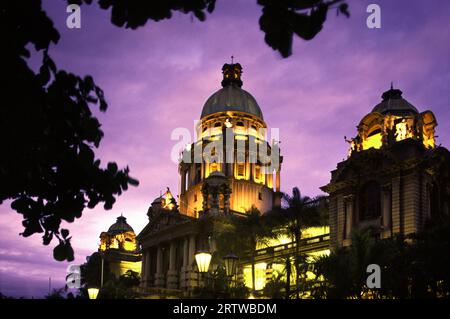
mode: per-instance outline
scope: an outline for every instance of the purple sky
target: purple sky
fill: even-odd
[[[283,59],[265,44],[258,23],[261,10],[254,0],[233,1],[217,0],[216,10],[203,24],[187,15],[177,14],[169,21],[150,23],[135,31],[116,28],[109,21],[109,13],[99,9],[96,5],[82,6],[82,28],[69,30],[65,26],[66,15],[64,1],[46,1],[44,5],[62,35],[60,43],[50,51],[58,66],[80,75],[91,74],[104,91],[109,103],[108,112],[99,115],[105,135],[97,155],[105,163],[113,159],[122,166],[129,165],[133,176],[140,180],[140,187],[132,188],[120,197],[111,211],[104,211],[101,206],[84,212],[83,217],[72,224],[63,225],[71,230],[76,257],[75,263],[84,263],[86,256],[97,249],[100,232],[107,229],[122,212],[137,234],[147,223],[146,211],[152,200],[168,186],[178,194],[177,166],[170,159],[171,148],[177,142],[170,139],[171,131],[177,127],[193,128],[193,121],[199,119],[202,107],[207,98],[220,87],[222,63],[229,62],[231,54],[243,67],[243,87],[257,99],[269,127],[280,127],[281,151],[284,158],[281,181],[283,191],[290,191],[293,186],[299,186],[303,193],[312,196],[320,194],[319,187],[327,183],[332,169],[346,156],[347,148],[342,136],[354,136],[360,119],[380,101],[382,92],[388,89],[391,81],[404,92],[403,96],[421,111],[431,109],[438,119],[438,143],[450,146],[450,91],[450,3],[446,0],[422,1],[398,0],[373,1],[349,0],[351,18],[338,17],[331,12],[322,32],[309,43],[295,38],[292,57]],[[52,260],[52,249],[56,243],[42,247],[40,235],[24,238],[17,235],[22,231],[21,216],[10,209],[7,202],[0,207],[0,293],[17,296],[42,296],[48,291],[48,278],[52,277],[53,288],[62,288],[67,264]],[[382,29],[372,31],[366,27],[366,6],[375,1],[382,8]]]

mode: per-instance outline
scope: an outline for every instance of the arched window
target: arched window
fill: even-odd
[[[370,181],[363,186],[360,193],[359,217],[360,220],[366,220],[375,219],[381,216],[381,189],[380,184],[374,181]]]

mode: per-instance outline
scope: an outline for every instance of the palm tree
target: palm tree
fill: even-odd
[[[281,194],[284,201],[284,206],[280,209],[272,211],[269,215],[273,225],[279,229],[278,232],[286,235],[290,237],[295,246],[295,251],[294,262],[296,273],[296,296],[299,297],[299,282],[301,257],[300,254],[300,241],[302,236],[302,232],[305,228],[327,224],[326,211],[326,207],[322,204],[324,197],[319,197],[312,199],[307,196],[302,196],[298,187],[294,187],[291,195],[285,193]]]
[[[240,259],[250,256],[252,272],[252,291],[256,291],[255,282],[255,258],[257,247],[261,245],[268,245],[269,241],[274,236],[265,218],[256,207],[252,206],[248,211],[247,209],[245,216],[228,215],[221,218],[216,218],[214,225],[214,239],[218,247],[218,257],[231,253],[235,253]]]
[[[313,271],[318,281],[314,293],[315,297],[324,298],[322,297],[333,298],[356,298],[361,299],[368,290],[366,286],[366,281],[367,275],[366,271],[367,265],[373,263],[374,259],[374,251],[375,243],[369,230],[362,230],[360,231],[354,231],[352,235],[352,246],[337,249],[329,255],[316,258],[314,264]],[[381,259],[378,259],[376,263],[382,264]]]

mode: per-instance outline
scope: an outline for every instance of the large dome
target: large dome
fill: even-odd
[[[415,107],[402,97],[402,91],[391,87],[391,89],[383,93],[382,98],[384,100],[373,108],[372,112],[377,112],[383,114],[390,114],[403,115],[406,113],[419,113]]]
[[[201,118],[219,112],[235,111],[247,113],[258,117],[263,120],[262,112],[255,99],[251,94],[241,88],[243,82],[241,81],[242,68],[239,63],[233,63],[231,64],[224,64],[222,68],[223,75],[223,79],[221,83],[223,87],[208,98],[202,110]]]
[[[230,84],[219,90],[209,97],[204,106],[201,114],[201,118],[214,113],[228,111],[236,111],[248,113],[256,116],[263,119],[263,114],[254,97],[249,93],[236,85]]]
[[[115,223],[109,227],[111,228],[108,229],[108,233],[113,234],[119,234],[127,232],[134,232],[133,228],[126,222],[126,218],[122,216],[119,216],[117,219],[116,223]]]

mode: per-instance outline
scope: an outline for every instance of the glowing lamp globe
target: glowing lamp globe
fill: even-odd
[[[223,258],[224,260],[226,275],[230,277],[235,275],[236,273],[237,262],[238,258],[236,255],[232,254],[229,254]]]
[[[97,288],[88,288],[88,291],[89,299],[96,299],[98,295],[99,291],[99,289]]]
[[[199,272],[204,273],[208,272],[208,271],[212,256],[210,252],[206,251],[200,251],[196,253],[195,256],[196,261]]]

